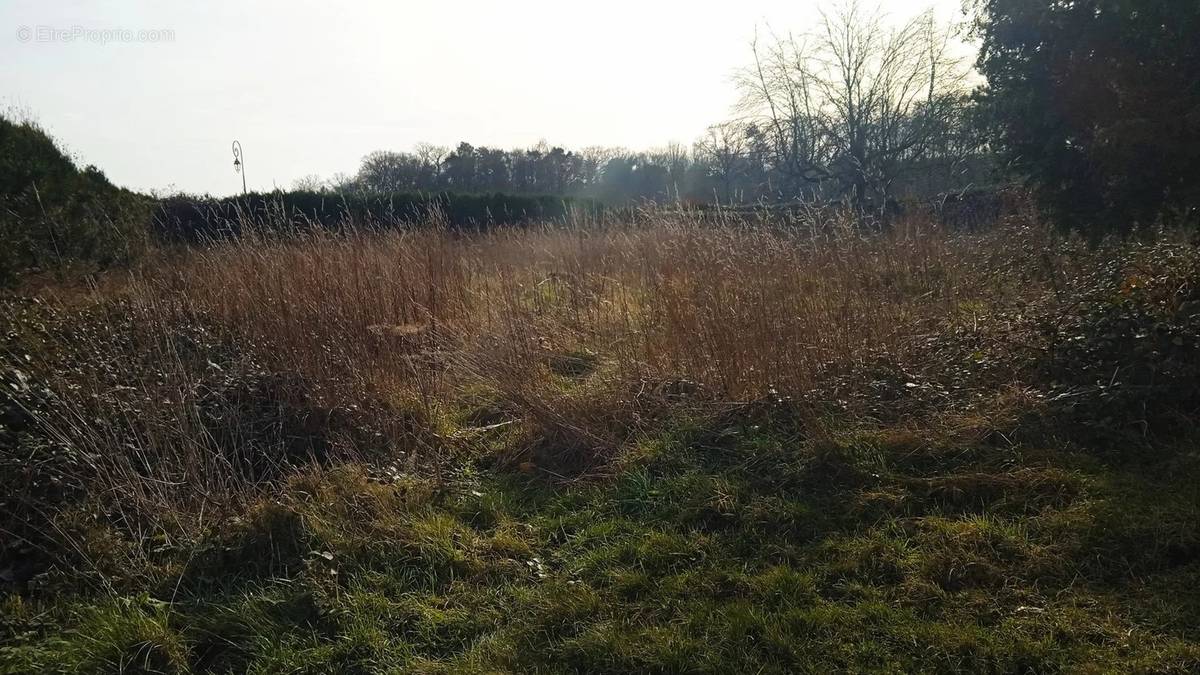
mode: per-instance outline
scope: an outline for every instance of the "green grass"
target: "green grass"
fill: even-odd
[[[276,496],[197,542],[148,556],[155,563],[107,591],[82,592],[63,571],[35,595],[5,598],[0,669],[9,672],[913,672],[1196,672],[1200,658],[1200,458],[1182,449],[1151,461],[1107,463],[1062,449],[923,441],[909,432],[848,432],[838,439],[806,440],[787,426],[734,423],[680,426],[672,433],[641,441],[612,479],[562,486],[529,475],[489,469],[486,461],[467,462],[446,482],[371,477],[365,468],[347,467],[295,477]],[[137,593],[149,575],[153,592]]]

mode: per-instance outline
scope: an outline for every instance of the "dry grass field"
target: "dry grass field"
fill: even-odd
[[[2,510],[0,669],[7,672],[963,672],[1196,672],[1200,665],[1200,456],[1196,451],[1200,365],[1200,252],[1185,234],[1163,231],[1094,243],[1060,235],[1020,208],[976,232],[952,232],[920,213],[880,229],[833,211],[798,220],[750,221],[729,215],[649,212],[630,220],[455,233],[440,223],[401,230],[254,234],[156,255],[139,269],[75,287],[51,284],[3,297]]]

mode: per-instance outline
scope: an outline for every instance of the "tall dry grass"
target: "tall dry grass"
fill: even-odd
[[[624,223],[591,222],[465,234],[438,225],[404,230],[255,234],[191,249],[135,276],[124,290],[98,302],[110,315],[76,340],[76,357],[110,365],[107,374],[73,379],[63,372],[49,377],[61,396],[41,424],[55,445],[77,460],[63,475],[88,493],[107,495],[105,517],[127,523],[130,530],[195,526],[198,515],[230,512],[297,464],[364,458],[413,471],[437,464],[439,456],[503,433],[505,452],[501,459],[562,475],[599,471],[627,441],[679,411],[691,413],[766,397],[829,398],[844,396],[845,379],[883,362],[902,374],[937,362],[930,336],[989,335],[996,311],[1052,297],[1062,271],[1087,259],[1027,217],[1016,217],[982,234],[948,233],[930,219],[915,216],[882,232],[865,230],[848,215],[828,214],[812,221],[769,224],[664,212]]]
[[[482,387],[494,393],[519,416],[537,418],[542,428],[573,433],[584,445],[613,446],[629,428],[611,420],[615,413],[634,418],[639,394],[681,390],[700,402],[737,402],[769,395],[797,396],[818,390],[881,359],[897,365],[921,361],[929,336],[977,329],[987,307],[1051,294],[1061,260],[1040,264],[1055,246],[1051,233],[1023,218],[979,236],[944,232],[933,220],[915,217],[883,232],[865,232],[848,214],[832,214],[817,222],[766,225],[664,213],[635,224],[591,223],[465,235],[434,228],[390,232],[312,233],[288,237],[250,236],[193,251],[185,263],[145,279],[140,296],[169,300],[256,349],[274,371],[299,375],[331,405],[371,399],[385,407],[415,403],[430,416]]]
[[[723,400],[759,397],[768,390],[799,392],[879,351],[901,354],[913,347],[913,340],[964,319],[964,305],[1013,291],[1014,281],[980,275],[980,265],[1006,237],[951,236],[926,223],[924,230],[911,223],[885,234],[864,235],[851,229],[814,235],[812,228],[745,227],[667,216],[651,225],[509,230],[470,237],[435,230],[341,235],[314,233],[278,241],[254,236],[196,251],[185,264],[148,280],[144,293],[154,298],[165,295],[262,347],[276,367],[300,373],[334,390],[347,386],[408,388],[441,396],[465,377],[493,374],[534,376],[556,354],[590,351],[622,378],[689,378]],[[431,375],[417,365],[431,361],[443,364]]]

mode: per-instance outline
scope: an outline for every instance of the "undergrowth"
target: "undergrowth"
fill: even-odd
[[[1087,245],[1018,219],[975,236],[927,231],[913,223],[869,237],[831,223],[795,230],[668,221],[650,226],[460,236],[425,232],[247,239],[196,250],[175,264],[107,288],[5,297],[0,449],[4,500],[0,672],[1194,672],[1200,668],[1200,457],[1193,448],[1197,401],[1196,248],[1176,233]]]

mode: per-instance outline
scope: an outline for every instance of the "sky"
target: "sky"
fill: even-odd
[[[242,179],[233,169],[232,140],[243,144],[247,183],[251,191],[287,187],[304,175],[354,174],[364,154],[377,150],[405,150],[422,141],[453,147],[460,141],[501,148],[526,147],[541,141],[570,148],[600,145],[645,149],[673,142],[690,144],[711,124],[728,119],[737,97],[731,76],[752,59],[749,44],[756,31],[803,32],[815,25],[818,0],[605,0],[446,0],[346,1],[272,0],[144,1],[0,0],[0,108],[31,116],[82,164],[97,164],[115,184],[145,192],[239,193]],[[947,20],[961,19],[960,0],[883,0],[879,6],[889,17],[904,18],[931,7]]]

